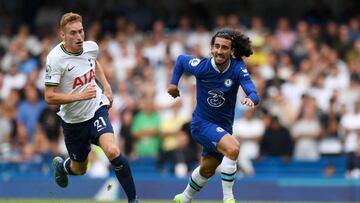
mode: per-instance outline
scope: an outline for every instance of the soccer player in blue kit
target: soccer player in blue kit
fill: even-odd
[[[223,161],[221,171],[222,183],[224,198],[224,203],[235,203],[235,201],[232,189],[237,168],[236,163],[240,147],[238,142],[235,137],[231,136],[237,95],[240,85],[247,96],[242,99],[241,103],[253,109],[259,102],[259,98],[242,57],[249,57],[252,53],[251,43],[248,37],[244,36],[241,32],[231,29],[224,29],[217,32],[211,39],[211,58],[200,59],[193,56],[185,55],[180,55],[175,63],[172,80],[168,88],[168,93],[174,98],[180,96],[177,86],[181,76],[185,70],[196,77],[197,104],[192,116],[191,131],[193,139],[203,147],[200,165],[192,173],[187,186],[183,192],[174,197],[173,202],[180,203],[190,203],[194,197],[208,181],[209,178],[214,175],[216,169]]]

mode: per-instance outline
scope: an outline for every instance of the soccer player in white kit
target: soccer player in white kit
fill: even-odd
[[[120,152],[120,150],[115,141],[112,126],[108,116],[108,108],[110,108],[113,100],[111,88],[104,74],[102,67],[96,60],[99,50],[98,45],[92,41],[84,41],[84,30],[82,24],[82,17],[78,14],[69,12],[63,15],[60,24],[60,35],[63,41],[50,51],[47,58],[45,81],[45,100],[50,104],[61,104],[58,114],[61,118],[65,139],[65,143],[70,157],[64,161],[60,156],[53,159],[54,174],[55,180],[60,187],[67,187],[68,183],[68,179],[67,175],[82,175],[86,173],[88,161],[88,154],[90,151],[90,145],[95,144],[101,147],[113,166],[116,175],[128,198],[128,202],[137,203],[136,191],[131,171],[127,160]],[[102,89],[96,84],[95,79],[101,84]]]

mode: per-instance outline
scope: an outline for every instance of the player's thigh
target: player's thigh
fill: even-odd
[[[80,163],[85,162],[90,151],[91,150],[90,133],[88,125],[89,125],[89,122],[85,122],[76,124],[69,124],[62,121],[63,133],[64,133],[65,143],[69,156],[71,160]]]
[[[203,146],[203,157],[204,156],[208,155],[210,153],[217,152],[216,148],[219,142],[222,138],[225,135],[229,133],[224,130],[224,129],[217,125],[207,121],[198,121],[192,123],[191,130],[192,136],[194,140]],[[205,155],[204,153],[205,151],[206,153]]]
[[[119,147],[116,143],[113,133],[105,133],[101,135],[100,136],[98,140],[99,145],[103,150],[107,157],[111,160],[115,158],[120,155],[120,151]]]
[[[104,144],[110,142],[116,143],[115,142],[114,137],[113,133],[114,133],[112,125],[109,117],[108,110],[106,106],[102,106],[96,111],[94,116],[91,120],[92,125],[88,127],[90,127],[92,143],[98,145],[100,145],[100,137],[104,137],[101,135],[107,135],[103,138],[102,139],[102,143]],[[106,134],[112,134],[112,136],[110,136]]]

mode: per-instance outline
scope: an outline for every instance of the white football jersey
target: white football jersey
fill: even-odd
[[[45,82],[45,86],[58,86],[58,92],[67,94],[83,92],[88,85],[96,85],[97,91],[97,97],[89,100],[83,100],[61,105],[58,114],[66,123],[78,123],[86,121],[93,117],[97,109],[104,105],[108,105],[109,101],[95,81],[95,72],[96,60],[99,50],[98,45],[92,41],[83,41],[83,50],[78,53],[71,53],[66,50],[63,43],[59,44],[51,50],[47,57],[46,67]]]

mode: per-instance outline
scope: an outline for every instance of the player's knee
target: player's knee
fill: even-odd
[[[215,174],[215,170],[206,168],[200,168],[200,175],[206,178],[209,178]]]
[[[237,159],[239,154],[240,148],[238,145],[233,145],[235,146],[230,147],[228,150],[226,155],[224,156],[226,156],[230,159],[232,160],[236,160]]]
[[[110,159],[108,160],[112,160],[120,155],[120,149],[114,144],[106,147],[105,147],[104,151],[107,156]]]

